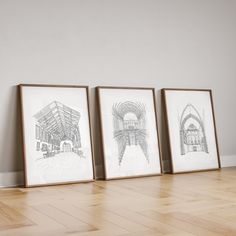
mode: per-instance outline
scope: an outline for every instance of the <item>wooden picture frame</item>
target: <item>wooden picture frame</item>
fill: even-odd
[[[165,88],[161,90],[165,121],[167,125],[168,144],[171,164],[171,173],[183,173],[200,171],[217,170],[221,168],[220,158],[216,128],[215,117],[212,93],[211,89],[191,89],[169,88]]]
[[[103,157],[104,177],[107,180],[149,176],[162,175],[162,164],[159,140],[157,118],[156,113],[155,88],[125,87],[99,86],[96,88],[97,104],[99,113],[102,153]],[[125,120],[126,115],[131,116]],[[143,162],[143,167],[138,166]],[[148,150],[145,148],[147,147],[151,148]],[[144,136],[139,136],[139,134]]]
[[[64,85],[28,84],[18,84],[20,97],[23,143],[23,147],[25,187],[46,186],[52,185],[73,183],[94,181],[95,175],[93,148],[91,133],[90,115],[89,106],[89,95],[88,86]]]

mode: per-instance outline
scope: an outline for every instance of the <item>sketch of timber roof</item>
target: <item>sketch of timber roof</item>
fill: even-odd
[[[39,125],[46,131],[56,136],[62,141],[65,137],[72,140],[72,138],[74,127],[77,127],[79,122],[80,117],[80,113],[77,111],[57,101],[54,101],[42,109],[37,113],[34,116],[36,119]]]

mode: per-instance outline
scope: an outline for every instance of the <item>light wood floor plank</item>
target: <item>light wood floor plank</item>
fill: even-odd
[[[98,181],[90,183],[33,188],[14,188],[0,189],[0,236],[50,236],[55,235],[60,236],[67,235],[72,236],[76,235],[81,236],[175,236],[225,236],[236,236],[236,168],[226,168],[218,171],[214,171],[142,178],[126,179],[110,181]]]

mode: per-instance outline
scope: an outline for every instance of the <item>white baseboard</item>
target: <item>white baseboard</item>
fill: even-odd
[[[23,185],[24,181],[24,178],[23,171],[17,171],[15,172],[4,172],[0,173],[0,188],[3,187],[12,187],[19,186]],[[221,156],[221,165],[223,168],[226,167],[232,167],[236,166],[236,155],[229,155],[225,156]],[[163,163],[165,168],[165,171],[168,167],[168,161],[165,160]],[[101,167],[98,167],[98,174],[101,170]]]
[[[13,187],[23,185],[24,181],[24,178],[23,171],[17,171],[15,172],[4,172],[0,173],[0,187]]]
[[[236,166],[236,155],[229,155],[225,156],[221,156],[221,167],[231,167]]]

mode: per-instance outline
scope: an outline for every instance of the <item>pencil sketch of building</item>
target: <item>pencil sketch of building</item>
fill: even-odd
[[[36,146],[36,150],[42,153],[42,157],[46,158],[51,157],[63,152],[66,153],[71,152],[75,153],[80,156],[84,155],[81,150],[81,139],[80,135],[79,126],[80,113],[77,111],[57,101],[54,101],[42,109],[36,114],[33,116],[36,120],[35,130]]]
[[[125,151],[127,146],[139,145],[146,158],[147,162],[149,162],[148,151],[147,143],[146,138],[147,135],[145,125],[146,124],[145,117],[146,114],[145,107],[142,103],[126,101],[128,102],[116,103],[113,106],[113,122],[114,132],[113,134],[118,146],[119,165],[121,165]]]
[[[184,109],[181,115],[180,122],[180,145],[181,155],[185,155],[186,153],[193,152],[203,152],[208,153],[208,148],[205,131],[204,124],[203,120],[200,115],[196,108],[191,104],[187,104]]]

